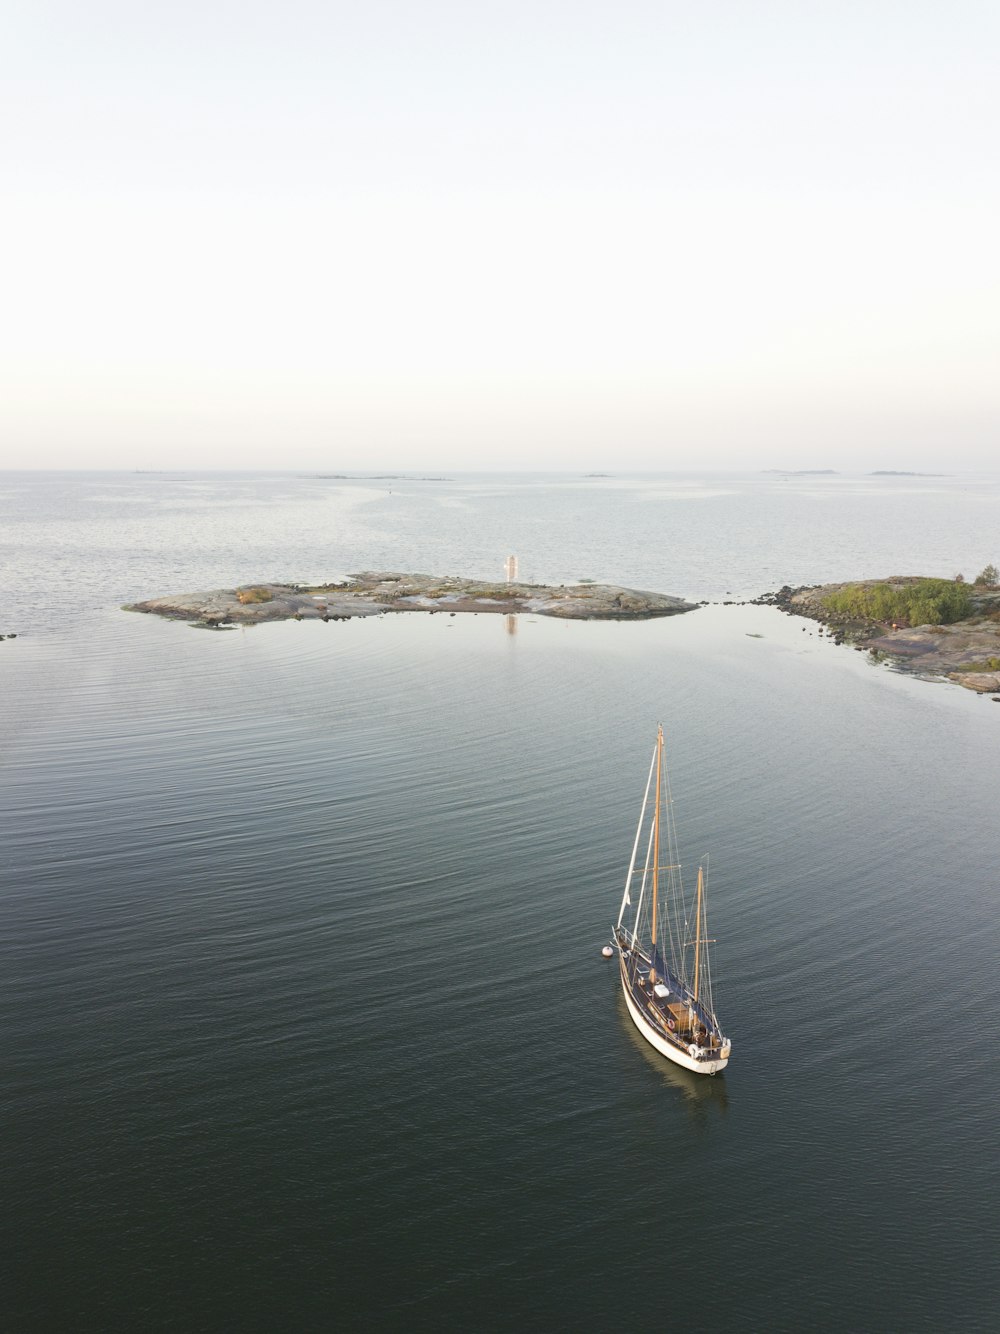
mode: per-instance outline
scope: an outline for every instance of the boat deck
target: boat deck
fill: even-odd
[[[664,997],[655,995],[654,987],[658,979],[650,960],[625,939],[620,939],[622,976],[634,1001],[644,1015],[668,1042],[686,1051],[692,1043],[699,1046],[706,1060],[717,1056],[722,1043],[719,1033],[709,1030],[697,1017],[692,1025],[691,1007],[676,992]]]

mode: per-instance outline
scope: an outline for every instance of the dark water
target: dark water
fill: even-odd
[[[116,610],[126,598],[273,574],[309,577],[373,565],[490,573],[511,548],[534,578],[608,578],[698,596],[758,591],[782,581],[918,568],[969,574],[995,558],[996,483],[763,482],[755,478],[563,484],[547,479],[346,485],[297,478],[7,478],[4,482],[5,618],[20,638],[0,645],[4,859],[0,973],[9,1325],[13,1329],[663,1329],[892,1330],[993,1329],[997,1299],[996,1033],[1000,1016],[997,844],[1000,707],[962,691],[894,677],[768,609],[721,607],[646,625],[596,625],[435,616],[205,633]],[[600,951],[616,913],[656,720],[667,729],[681,841],[690,861],[710,852],[716,1001],[735,1054],[716,1080],[685,1075],[639,1043]]]

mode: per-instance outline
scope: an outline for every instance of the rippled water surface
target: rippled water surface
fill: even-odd
[[[268,577],[321,578],[370,567],[497,575],[509,550],[533,580],[605,579],[701,598],[743,597],[783,583],[911,571],[971,574],[998,555],[996,479],[709,478],[364,480],[268,476],[0,475],[3,631],[0,790],[5,830],[0,981],[6,1201],[14,1232],[8,1324],[15,1329],[540,1329],[921,1330],[994,1328],[996,1305],[995,1124],[1000,1085],[992,1049],[1000,1018],[997,846],[1000,706],[958,689],[896,677],[768,608],[721,606],[640,626],[442,616],[263,626],[216,635],[119,611],[128,599]],[[716,1002],[735,1047],[730,1069],[714,1080],[685,1075],[640,1043],[600,951],[616,912],[657,719],[666,726],[681,842],[689,862],[710,852]]]

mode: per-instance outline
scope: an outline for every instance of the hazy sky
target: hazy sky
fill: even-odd
[[[0,10],[3,284],[0,306],[0,466],[17,467],[800,467],[994,468],[1000,421],[1000,7],[995,0],[685,0],[316,0],[145,0],[5,0]]]

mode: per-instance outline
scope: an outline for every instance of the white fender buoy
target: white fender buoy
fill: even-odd
[[[602,950],[602,955],[605,959],[609,959],[613,957],[614,951],[611,945],[605,945]]]

